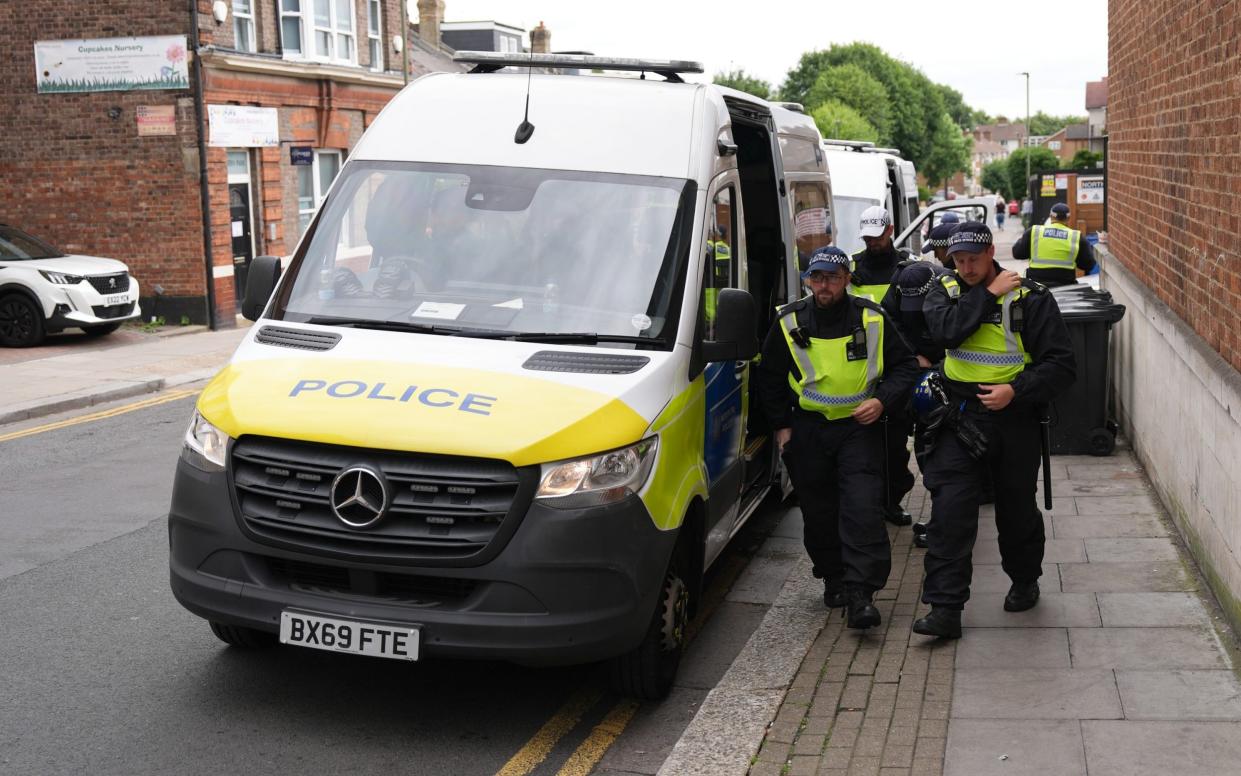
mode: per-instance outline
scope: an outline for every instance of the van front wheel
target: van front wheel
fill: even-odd
[[[613,690],[620,694],[642,700],[657,700],[665,697],[672,688],[683,651],[689,622],[690,594],[689,588],[673,565],[667,573],[659,601],[643,641],[632,651],[612,659],[610,666],[610,682]]]
[[[228,625],[210,620],[209,624],[213,633],[222,641],[231,646],[246,649],[255,649],[273,646],[277,643],[277,634],[241,626]]]

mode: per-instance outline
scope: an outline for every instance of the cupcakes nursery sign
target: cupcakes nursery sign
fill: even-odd
[[[185,89],[189,87],[187,60],[186,36],[168,36],[42,41],[35,42],[36,83],[38,93],[114,91],[165,89]]]

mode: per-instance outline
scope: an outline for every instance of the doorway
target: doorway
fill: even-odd
[[[228,150],[227,158],[231,245],[235,295],[238,300],[243,299],[249,264],[255,254],[253,220],[253,190],[249,150]]]

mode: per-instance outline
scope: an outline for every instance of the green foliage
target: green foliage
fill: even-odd
[[[156,316],[147,321],[142,324],[142,330],[147,333],[153,333],[157,331],[167,323],[163,316]]]
[[[981,177],[981,184],[983,188],[1000,194],[1006,200],[1011,200],[1013,197],[1010,177],[1006,160],[998,159],[988,163],[982,168]]]
[[[810,114],[824,137],[834,139],[878,142],[880,135],[876,128],[854,109],[837,100],[827,100],[814,109]]]
[[[966,104],[962,94],[951,87],[941,84],[934,84],[940,93],[943,100],[945,109],[954,122],[963,130],[972,130],[978,123],[986,123],[986,114],[981,111],[976,111]]]
[[[1096,169],[1097,163],[1103,161],[1103,155],[1099,152],[1094,152],[1084,148],[1078,150],[1070,162],[1069,167],[1076,169]]]
[[[886,137],[890,130],[887,92],[883,84],[853,63],[829,68],[821,72],[808,93],[805,106],[809,112],[833,99],[853,109],[868,121],[881,137]]]
[[[738,69],[724,73],[717,73],[713,78],[713,83],[742,91],[764,99],[769,99],[772,95],[772,89],[770,83],[756,77],[751,76],[745,73],[744,69]]]
[[[933,132],[930,152],[919,169],[928,182],[937,182],[947,179],[957,172],[968,168],[973,141],[971,137],[965,135],[947,112],[941,112],[936,120]]]
[[[1070,124],[1086,123],[1087,118],[1083,116],[1055,116],[1039,111],[1031,116],[1029,122],[1029,131],[1032,136],[1044,136],[1051,135]]]
[[[181,315],[179,323],[182,326],[187,326],[191,324],[191,320],[188,315]]]
[[[1030,157],[1030,174],[1058,169],[1061,165],[1059,158],[1050,150],[1044,147],[1035,147],[1031,148],[1022,148],[1015,151],[1005,160],[1008,168],[1010,190],[1021,199],[1027,195],[1028,190],[1026,174],[1026,156]]]
[[[918,188],[918,197],[921,202],[928,202],[932,195],[931,190],[925,186],[919,185]]]

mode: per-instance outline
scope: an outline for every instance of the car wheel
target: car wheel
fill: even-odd
[[[273,646],[277,643],[277,634],[241,626],[229,625],[212,621],[209,622],[212,632],[222,641],[231,646],[249,649],[263,648]]]
[[[83,330],[86,335],[93,337],[103,336],[117,331],[122,324],[118,322],[99,326],[83,327]]]
[[[30,347],[38,344],[43,340],[45,332],[43,316],[37,304],[23,294],[12,293],[0,298],[0,345],[11,347]]]
[[[690,593],[689,587],[679,574],[674,563],[668,570],[656,609],[643,641],[632,651],[612,659],[609,668],[611,688],[617,693],[641,700],[657,700],[666,696],[673,686],[685,643],[689,623]]]

